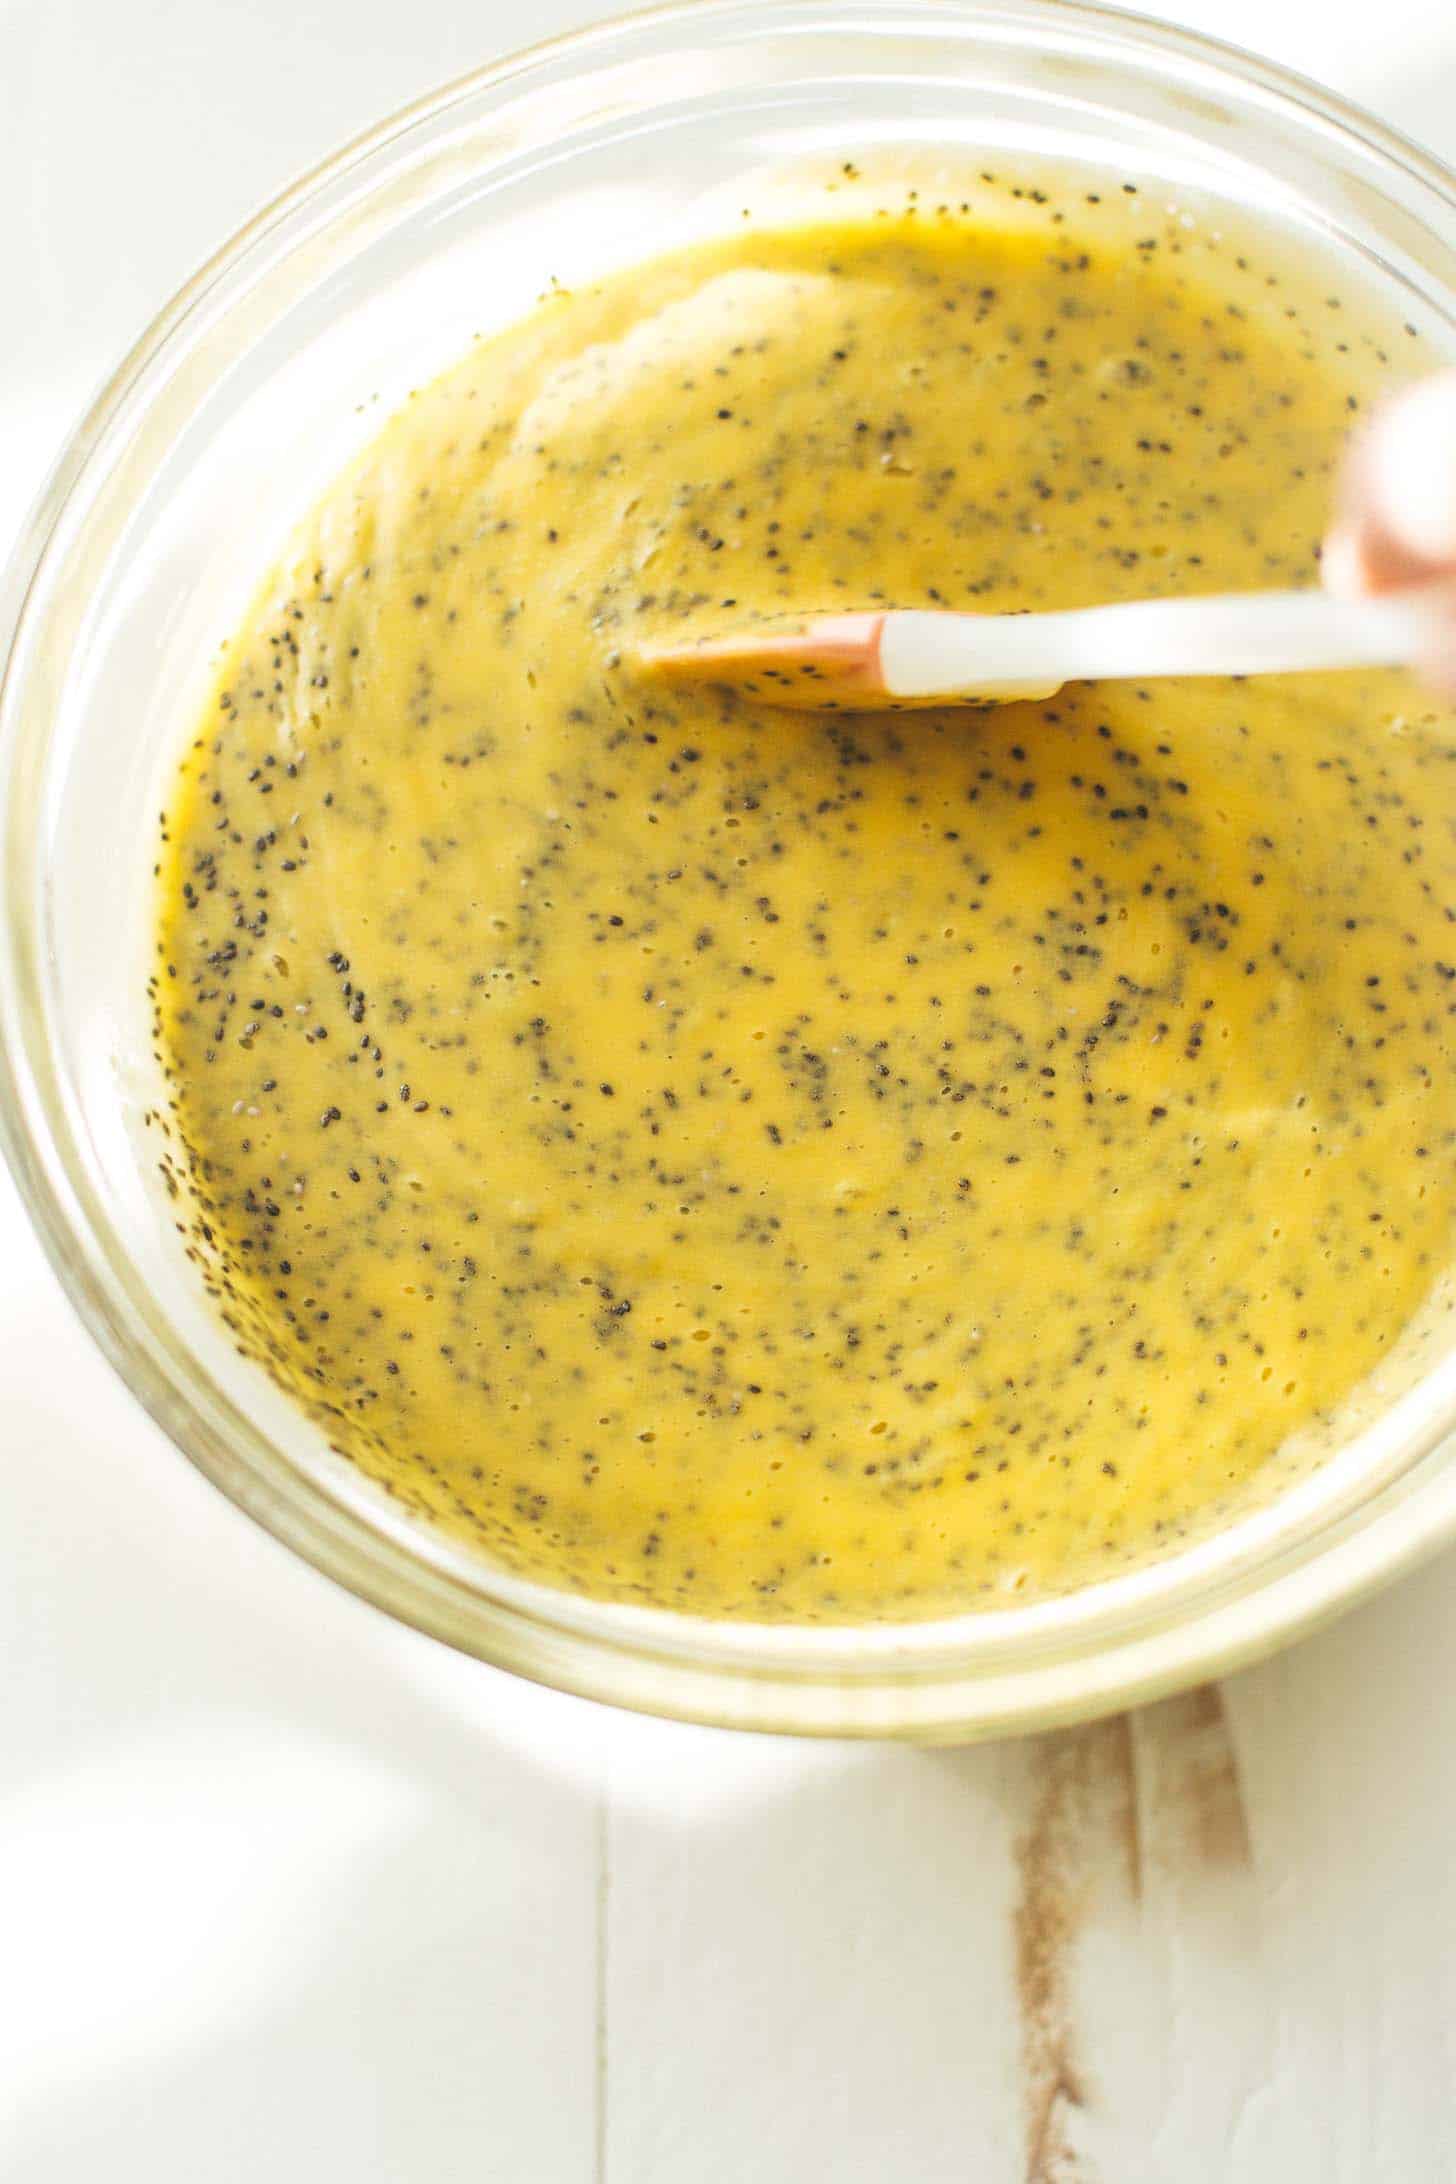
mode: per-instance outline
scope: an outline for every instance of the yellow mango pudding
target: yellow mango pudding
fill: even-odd
[[[633,668],[635,645],[721,620],[883,604],[1012,610],[1314,582],[1334,464],[1371,392],[1421,361],[1401,327],[1376,329],[1252,241],[1140,207],[1131,189],[1007,181],[870,208],[849,190],[800,226],[744,230],[549,300],[413,396],[304,522],[227,648],[165,813],[153,998],[175,1207],[231,1332],[396,1502],[511,1572],[594,1596],[725,1617],[833,1623],[922,1618],[1066,1591],[1207,1535],[1318,1458],[1319,1432],[1427,1306],[1456,1239],[1452,1040],[1456,991],[1456,726],[1395,673],[1076,687],[1043,704],[814,719],[713,690],[664,691]]]

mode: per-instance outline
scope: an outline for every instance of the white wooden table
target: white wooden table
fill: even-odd
[[[198,1479],[107,1374],[69,1313],[0,1180],[0,2179],[16,2184],[860,2184],[1195,2184],[1442,2183],[1456,2176],[1456,1572],[1449,1557],[1318,1640],[1224,1686],[1088,1732],[956,1754],[789,1744],[642,1723],[515,1683],[388,1624],[289,1558]],[[382,112],[501,48],[586,17],[592,0],[548,0],[528,21],[497,0],[0,0],[0,529],[8,532],[83,394],[155,306],[260,196]],[[1177,16],[1303,67],[1456,157],[1456,19],[1449,0],[1185,0]]]

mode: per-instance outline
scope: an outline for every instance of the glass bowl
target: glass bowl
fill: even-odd
[[[384,1610],[510,1670],[608,1702],[720,1724],[816,1733],[965,1739],[1090,1715],[1232,1667],[1344,1607],[1456,1529],[1456,1343],[1437,1335],[1319,1471],[1226,1529],[1170,1558],[1063,1597],[930,1623],[827,1628],[727,1624],[582,1599],[509,1577],[409,1519],[341,1461],[214,1320],[162,1192],[145,1114],[159,1088],[147,1033],[148,871],[161,790],[223,640],[296,516],[394,404],[486,328],[520,314],[541,289],[648,255],[666,239],[735,218],[764,175],[869,152],[1092,164],[1179,199],[1248,206],[1447,354],[1456,353],[1456,180],[1434,161],[1313,86],[1226,48],[1104,9],[1037,0],[698,0],[590,30],[481,72],[414,107],[328,162],[237,235],[150,327],[79,426],[18,545],[0,618],[8,660],[0,703],[4,917],[0,937],[0,1120],[9,1157],[44,1243],[83,1319],[123,1377],[188,1457],[239,1505],[317,1566]]]

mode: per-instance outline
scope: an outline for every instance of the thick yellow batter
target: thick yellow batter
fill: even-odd
[[[1332,463],[1353,408],[1389,362],[1321,295],[1307,301],[1211,238],[1162,218],[1110,220],[1072,191],[1008,222],[945,208],[708,246],[551,304],[418,395],[317,509],[234,642],[176,787],[167,833],[156,1023],[173,1090],[167,1161],[228,1320],[367,1474],[511,1568],[595,1593],[745,1617],[914,1616],[1091,1579],[1229,1514],[1284,1437],[1340,1400],[1385,1353],[1448,1261],[1453,1225],[1452,1007],[1456,1002],[1456,793],[1448,731],[1398,677],[1080,688],[1042,706],[821,721],[634,679],[629,641],[690,621],[885,601],[1008,609],[1311,580]]]

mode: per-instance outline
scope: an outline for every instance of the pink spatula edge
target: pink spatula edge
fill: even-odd
[[[634,656],[640,672],[671,683],[728,686],[777,706],[803,710],[869,710],[952,704],[991,704],[1049,697],[1067,682],[1173,676],[1226,676],[1414,664],[1427,649],[1432,627],[1418,593],[1393,600],[1345,602],[1311,591],[1140,601],[1051,613],[1006,615],[910,610],[817,614],[732,627],[688,641],[645,643]]]

